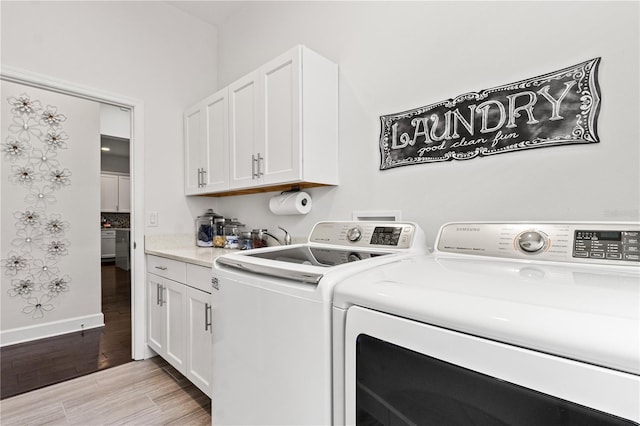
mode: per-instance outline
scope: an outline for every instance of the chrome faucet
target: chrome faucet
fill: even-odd
[[[276,237],[270,233],[265,231],[263,233],[268,236],[272,238],[276,241],[281,245],[290,245],[291,243],[291,237],[287,230],[279,226],[278,227],[280,230],[284,231],[285,235],[284,236],[283,241]]]

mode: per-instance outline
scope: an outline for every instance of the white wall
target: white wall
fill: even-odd
[[[213,27],[162,2],[22,2],[2,1],[0,5],[1,17],[1,62],[3,66],[9,66],[118,95],[143,101],[145,114],[145,207],[147,211],[158,211],[159,227],[145,229],[146,234],[191,232],[193,228],[190,218],[210,206],[215,207],[215,199],[186,199],[183,195],[183,174],[182,113],[185,108],[216,88],[216,54],[217,34]]]
[[[236,216],[251,226],[265,226],[274,230],[277,223],[290,228],[298,237],[307,234],[315,221],[325,219],[350,219],[352,210],[401,209],[404,219],[419,222],[433,243],[439,225],[450,220],[639,220],[639,176],[638,83],[639,22],[638,2],[251,2],[218,30],[218,70],[220,88],[296,44],[302,43],[340,64],[340,187],[332,189],[312,189],[313,211],[306,217],[273,216],[266,206],[271,194],[221,198],[220,213]],[[599,76],[603,100],[598,126],[601,143],[547,148],[471,160],[411,166],[379,172],[379,116],[430,104],[464,93],[484,89],[557,70],[601,55],[602,59]]]
[[[55,169],[68,171],[70,183],[57,188],[49,182],[49,169],[41,164],[34,164],[33,170],[39,178],[29,186],[9,181],[15,167],[28,165],[29,158],[22,158],[13,162],[3,153],[0,168],[0,189],[2,208],[0,242],[0,257],[5,259],[13,252],[17,254],[26,253],[28,269],[12,274],[3,267],[0,277],[1,286],[0,345],[11,344],[26,340],[90,328],[102,325],[100,273],[100,233],[99,229],[100,193],[93,188],[100,185],[100,156],[99,103],[2,81],[2,116],[0,132],[3,141],[12,138],[26,139],[31,147],[29,155],[36,156],[38,150],[59,163]],[[55,154],[47,154],[45,138],[34,133],[29,135],[16,133],[12,123],[22,123],[23,116],[14,115],[6,98],[19,96],[27,93],[32,101],[39,101],[43,107],[50,105],[67,118],[60,125],[61,132],[67,135],[66,148],[55,149]],[[13,285],[28,277],[35,283],[33,291],[25,298],[9,293]],[[53,279],[70,277],[69,289],[49,299],[46,295],[50,291],[47,287]],[[41,218],[39,226],[25,225],[15,216],[27,210],[39,212]],[[45,225],[48,220],[55,219],[59,219],[68,225],[62,234],[46,234]],[[61,240],[69,243],[67,254],[52,256],[46,249],[51,242]],[[50,196],[46,204],[25,198],[39,189]],[[44,311],[28,314],[23,309],[32,309],[37,302],[46,307]],[[34,126],[38,118],[27,122],[32,127],[46,135],[48,126]],[[50,271],[59,270],[49,277],[38,270],[44,264],[48,265]],[[33,237],[33,244],[22,243],[27,236]]]

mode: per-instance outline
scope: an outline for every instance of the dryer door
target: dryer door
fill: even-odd
[[[451,424],[532,425],[539,424],[572,425],[596,424],[601,425],[628,425],[640,421],[640,380],[638,376],[565,359],[448,330],[359,307],[351,307],[347,312],[345,340],[345,403],[347,424],[407,424],[434,425]]]

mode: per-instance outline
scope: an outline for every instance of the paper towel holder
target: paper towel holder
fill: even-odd
[[[300,186],[296,185],[293,185],[291,189],[287,190],[281,192],[280,195],[284,195],[284,194],[300,192],[301,190]],[[307,202],[307,201],[305,198],[302,202],[303,206],[306,206]]]
[[[307,192],[303,191],[298,187],[292,187],[291,189],[283,191],[269,200],[269,210],[276,215],[291,215],[308,214],[312,206],[312,201],[310,196]]]

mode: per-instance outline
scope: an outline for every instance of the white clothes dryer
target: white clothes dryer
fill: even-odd
[[[637,425],[640,420],[640,277],[639,244],[640,224],[634,223],[453,223],[441,227],[433,256],[412,256],[365,271],[340,283],[334,291],[334,424],[387,424],[578,425]]]

